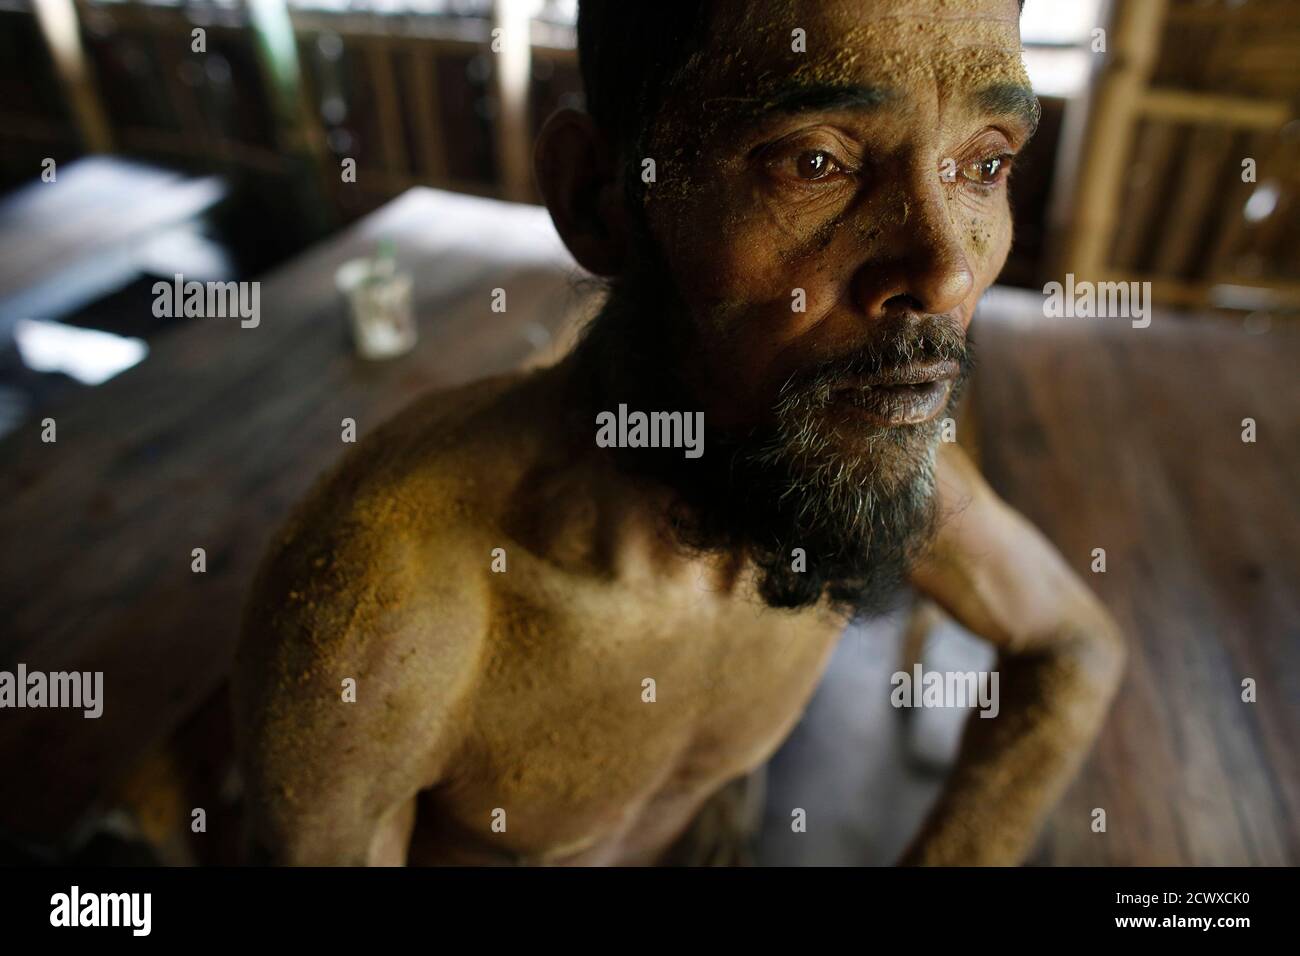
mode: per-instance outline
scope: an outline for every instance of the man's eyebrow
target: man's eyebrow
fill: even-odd
[[[1041,114],[1041,107],[1037,98],[1031,88],[1017,83],[999,83],[976,91],[971,97],[971,101],[980,108],[991,114],[1014,117],[1023,123],[1031,137],[1037,130]]]
[[[757,121],[771,115],[834,111],[847,109],[874,110],[896,98],[897,92],[891,88],[864,84],[797,83],[779,88],[764,97],[746,98],[732,104],[744,120]],[[1016,83],[999,83],[977,90],[970,98],[972,103],[987,113],[1012,117],[1022,122],[1031,138],[1039,125],[1041,106],[1031,87]]]
[[[823,83],[809,84],[801,83],[783,87],[756,102],[753,111],[757,116],[775,113],[781,114],[848,109],[876,109],[894,96],[894,92],[887,88],[861,84],[829,84]]]

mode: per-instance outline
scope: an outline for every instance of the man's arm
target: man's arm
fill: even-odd
[[[1122,675],[1125,652],[1117,626],[1044,536],[994,494],[959,447],[945,444],[939,453],[938,480],[942,523],[931,553],[912,573],[912,583],[952,615],[961,625],[998,648],[1000,711],[997,717],[969,719],[955,769],[933,812],[899,863],[911,865],[994,865],[1019,863],[1030,850],[1048,813],[1074,775],[1099,730]]]
[[[484,602],[474,598],[475,576],[448,572],[434,549],[417,545],[418,535],[388,534],[318,512],[297,525],[312,530],[301,538],[288,532],[260,572],[246,616],[236,668],[234,702],[252,862],[312,865],[404,865],[420,791],[443,779],[462,739],[462,707],[471,689],[481,639]]]

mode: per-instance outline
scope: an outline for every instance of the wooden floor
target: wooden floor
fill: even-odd
[[[1239,324],[1158,316],[1147,330],[1095,320],[988,323],[980,332],[979,347],[987,362],[976,393],[984,436],[983,467],[994,487],[1048,534],[1078,571],[1088,572],[1093,548],[1106,548],[1107,572],[1087,577],[1132,640],[1131,667],[1096,755],[1054,819],[1045,846],[1046,861],[1092,864],[1300,865],[1300,494],[1300,329],[1277,325],[1262,335],[1245,334]],[[1080,824],[1094,806],[1108,809],[1108,833],[1096,836]],[[1242,442],[1244,418],[1257,422],[1256,443]],[[1256,682],[1257,702],[1241,701],[1245,678]]]
[[[976,321],[979,367],[973,391],[983,469],[994,487],[1046,533],[1101,597],[1131,639],[1130,668],[1094,755],[1053,816],[1034,862],[1091,865],[1297,865],[1300,859],[1300,586],[1300,384],[1300,335],[1283,327],[1248,336],[1237,323],[1157,315],[1149,329],[1133,329],[1126,320],[1044,320],[1035,294],[992,295]],[[765,862],[890,862],[938,788],[936,764],[952,754],[957,728],[952,714],[931,713],[928,732],[879,703],[898,652],[897,622],[849,635],[804,722],[773,764]],[[963,668],[980,667],[980,649],[947,627],[931,650]],[[789,807],[821,808],[824,826],[797,840],[789,837]],[[1242,443],[1242,418],[1256,420],[1257,442]],[[1093,808],[1106,810],[1107,832],[1091,832]],[[1094,548],[1106,550],[1106,573],[1090,572]],[[1241,701],[1243,679],[1255,681],[1257,702]]]

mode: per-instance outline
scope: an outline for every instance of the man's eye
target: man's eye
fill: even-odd
[[[796,171],[799,178],[810,181],[814,181],[824,178],[832,171],[835,166],[834,160],[828,153],[818,150],[802,152],[796,159]]]
[[[1009,167],[1012,158],[1010,154],[1005,154],[967,164],[962,170],[962,176],[969,181],[982,185],[994,185],[1004,177]]]
[[[811,149],[795,153],[789,153],[774,160],[770,165],[774,172],[785,179],[805,183],[813,183],[830,179],[837,173],[842,172],[843,168],[831,153],[825,150]]]

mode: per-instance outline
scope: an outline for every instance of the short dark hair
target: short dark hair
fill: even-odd
[[[683,66],[692,52],[702,46],[711,5],[708,0],[580,0],[577,25],[579,63],[587,110],[601,130],[619,146],[629,146],[638,139],[648,121],[658,112],[667,86],[674,73]]]
[[[665,90],[673,75],[705,41],[712,0],[579,0],[577,31],[579,64],[588,113],[617,146],[630,146],[636,142],[661,105]],[[1018,0],[1022,11],[1025,0]]]

